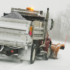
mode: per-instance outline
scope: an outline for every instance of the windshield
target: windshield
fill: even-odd
[[[28,20],[33,21],[37,20],[40,21],[44,21],[44,17],[38,16],[33,16],[23,15],[21,16]]]

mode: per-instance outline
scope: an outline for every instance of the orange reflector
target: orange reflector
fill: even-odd
[[[30,31],[34,30],[33,29],[32,25],[31,27],[30,25]]]

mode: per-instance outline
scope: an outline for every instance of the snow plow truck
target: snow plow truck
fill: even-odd
[[[29,59],[31,64],[34,63],[34,62],[36,58],[37,57],[41,57],[46,60],[49,59],[50,55],[51,57],[51,38],[48,37],[48,31],[47,26],[48,28],[49,12],[49,8],[47,8],[47,12],[45,17],[43,14],[43,11],[37,11],[30,7],[25,8],[27,9],[13,8],[11,8],[11,12],[9,13],[4,13],[3,15],[0,19],[0,54],[2,55],[6,55],[8,57],[19,58],[17,59],[23,60],[24,58],[24,56],[28,56],[29,56]],[[53,26],[53,21],[54,23],[53,19],[49,20],[51,21],[51,25],[49,30],[52,30]],[[28,52],[29,48],[30,48],[30,52],[29,52]],[[28,53],[28,55],[27,55],[27,51]]]

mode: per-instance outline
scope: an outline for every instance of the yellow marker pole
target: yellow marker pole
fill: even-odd
[[[68,35],[66,35],[65,44],[68,36]]]

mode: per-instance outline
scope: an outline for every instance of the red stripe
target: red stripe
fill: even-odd
[[[67,37],[69,35],[66,35],[65,43],[66,43]]]

